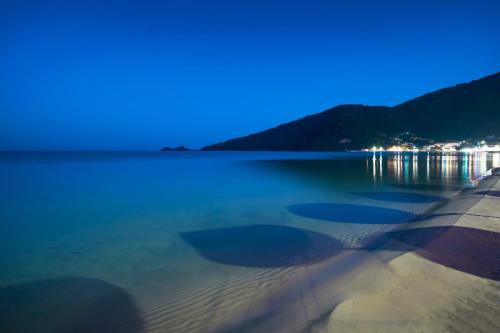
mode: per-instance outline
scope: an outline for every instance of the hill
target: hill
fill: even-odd
[[[315,150],[322,151],[358,149],[386,143],[392,135],[407,131],[415,133],[422,137],[440,140],[473,138],[491,135],[500,136],[500,72],[481,79],[435,91],[392,107],[357,105],[342,105],[257,133],[204,147],[203,150],[250,150],[289,151],[296,150],[311,151]]]

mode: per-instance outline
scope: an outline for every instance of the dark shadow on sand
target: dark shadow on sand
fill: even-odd
[[[269,268],[284,267],[312,264],[326,260],[338,254],[342,249],[342,242],[323,234],[286,226],[268,225],[252,225],[219,229],[205,230],[180,233],[181,237],[195,249],[203,257],[211,261],[223,264],[236,266]]]
[[[115,332],[126,333],[138,333],[143,332],[143,324],[133,300],[124,290],[101,280],[82,278],[65,278],[21,284],[0,288],[0,332],[5,333],[101,333]]]
[[[490,190],[488,191],[481,191],[476,193],[478,194],[485,195],[493,197],[500,197],[500,191],[498,190]]]
[[[383,201],[393,202],[408,203],[423,203],[436,202],[444,200],[444,198],[438,196],[419,194],[415,193],[399,192],[353,192],[352,194],[367,198],[374,200]]]
[[[466,215],[464,216],[469,216],[485,218],[496,218],[496,219],[500,218],[499,216],[491,215],[480,214],[468,213],[446,213],[438,214],[440,213],[436,214],[432,214],[420,216],[413,220],[412,222],[424,222],[445,217],[450,217],[455,219],[453,220],[456,220],[460,217]]]
[[[383,250],[407,252],[412,251],[429,260],[447,267],[481,277],[493,280],[500,281],[500,233],[472,228],[453,226],[438,226],[413,229],[400,230],[384,234],[382,238],[366,247],[362,250]]]
[[[181,233],[181,237],[192,246],[205,259],[218,263],[235,266],[273,268],[312,264],[326,260],[345,250],[378,251],[388,251],[387,260],[411,251],[431,261],[453,269],[484,278],[500,281],[500,233],[471,228],[454,226],[441,226],[399,230],[372,236],[365,240],[365,245],[358,248],[346,248],[340,241],[323,234],[285,226],[265,225],[255,225]]]
[[[413,214],[399,210],[372,206],[349,204],[321,203],[312,203],[308,204],[297,204],[286,207],[291,213],[308,218],[333,222],[360,224],[398,224],[407,222],[417,216]]]

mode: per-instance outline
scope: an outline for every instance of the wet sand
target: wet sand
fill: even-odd
[[[441,332],[500,332],[500,211],[498,204],[500,189],[500,168],[491,175],[483,179],[477,187],[461,191],[450,199],[436,205],[430,210],[413,221],[367,241],[365,246],[343,250],[342,254],[323,264],[296,269],[287,276],[281,276],[278,287],[267,291],[263,288],[260,299],[254,298],[246,303],[244,313],[233,312],[231,319],[220,325],[211,326],[208,330],[215,332]]]
[[[376,274],[371,270],[373,282],[358,290],[354,290],[335,308],[320,331],[341,332],[500,332],[500,211],[499,207],[500,179],[500,169],[496,169],[475,188],[464,191],[441,206],[422,217],[414,225],[410,225],[407,229],[394,232],[387,242],[380,247],[377,254],[385,264],[381,266]],[[398,254],[392,251],[407,246],[408,250]]]

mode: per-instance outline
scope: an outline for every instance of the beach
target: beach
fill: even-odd
[[[280,291],[271,296],[267,295],[264,301],[255,303],[245,315],[228,324],[215,328],[214,332],[223,331],[257,332],[267,330],[278,332],[494,332],[500,331],[500,215],[497,201],[500,197],[500,169],[493,169],[490,175],[483,178],[476,187],[464,189],[446,201],[434,207],[411,222],[396,228],[380,239],[375,238],[363,250],[345,250],[342,256],[328,266],[305,269],[282,281]]]
[[[397,331],[420,332],[489,332],[498,330],[499,279],[498,208],[498,171],[487,177],[483,174],[499,163],[499,156],[486,154],[256,153],[14,153],[1,155],[0,174],[4,183],[0,227],[0,332],[133,332],[384,332]]]
[[[427,237],[427,239],[413,239],[413,244],[421,243],[415,249],[401,254],[385,263],[385,267],[373,278],[374,282],[368,289],[354,292],[337,307],[330,316],[325,328],[329,331],[364,332],[495,332],[500,331],[500,211],[497,206],[500,195],[500,169],[496,169],[475,188],[466,190],[450,200],[443,206],[429,213],[426,219],[414,226],[423,230],[429,229],[429,233],[414,232],[412,237]],[[438,233],[434,234],[431,229],[439,229]],[[408,238],[407,243],[412,243],[412,239]]]

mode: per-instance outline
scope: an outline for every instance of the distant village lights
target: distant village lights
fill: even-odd
[[[484,140],[481,145],[472,146],[468,146],[462,147],[464,142],[455,142],[437,143],[420,148],[411,145],[389,146],[385,148],[381,146],[380,147],[374,146],[370,149],[363,149],[363,151],[382,152],[412,152],[416,153],[421,151],[434,152],[461,152],[466,153],[489,152],[500,152],[500,144],[496,144],[492,145],[484,144]]]
[[[388,144],[384,147],[375,145],[370,149],[363,149],[364,151],[381,152],[394,152],[398,153],[405,152],[410,152],[417,153],[421,151],[432,152],[461,152],[466,153],[489,152],[500,152],[500,140],[493,135],[488,136],[487,139],[475,139],[435,142],[433,139],[420,137],[413,133],[407,132],[402,132],[391,137],[385,140]]]

